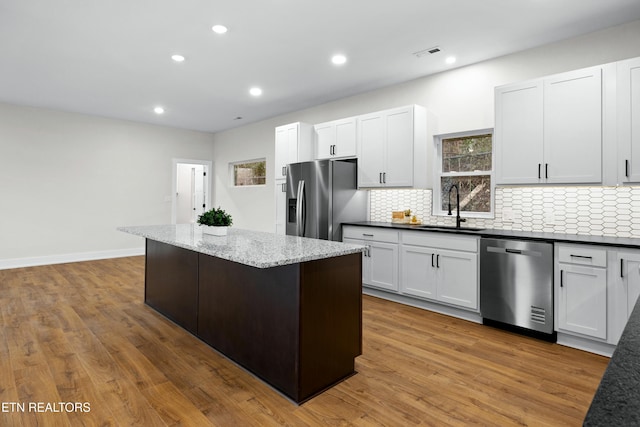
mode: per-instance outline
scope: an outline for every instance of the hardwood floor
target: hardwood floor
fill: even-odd
[[[364,352],[355,362],[358,373],[299,407],[186,332],[144,305],[144,257],[134,257],[0,271],[0,426],[132,425],[241,426],[320,425],[394,426],[411,425],[580,425],[606,366],[607,358],[367,296],[363,298]],[[58,402],[88,402],[90,412],[73,411]],[[41,407],[29,408],[40,401]]]

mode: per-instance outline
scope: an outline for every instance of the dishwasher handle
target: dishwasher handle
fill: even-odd
[[[487,252],[501,254],[509,254],[529,256],[541,257],[542,253],[538,251],[532,250],[523,250],[517,249],[507,248],[492,246],[487,246],[486,248]]]

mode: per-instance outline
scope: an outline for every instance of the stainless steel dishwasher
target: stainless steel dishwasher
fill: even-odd
[[[480,308],[483,321],[488,324],[509,325],[529,331],[535,331],[544,338],[555,341],[553,311],[553,244],[545,242],[486,238],[482,238],[480,244]]]

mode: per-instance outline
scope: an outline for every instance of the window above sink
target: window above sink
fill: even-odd
[[[433,215],[448,215],[449,190],[454,183],[460,191],[460,210],[462,218],[469,217],[493,218],[494,183],[493,176],[493,129],[485,129],[481,130],[435,136],[434,140],[437,155],[434,170]],[[455,208],[455,200],[451,200],[452,206]]]

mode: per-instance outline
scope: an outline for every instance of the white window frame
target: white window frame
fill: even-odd
[[[229,164],[229,179],[230,187],[235,188],[249,188],[262,187],[266,186],[267,182],[266,162],[266,158],[256,158],[258,159],[253,159],[241,161],[231,162]],[[243,185],[236,185],[235,178],[235,166],[237,165],[249,163],[257,163],[260,162],[265,162],[265,184]]]
[[[484,129],[444,134],[434,135],[434,146],[435,150],[434,167],[432,205],[432,214],[435,216],[448,216],[448,211],[441,209],[441,178],[448,176],[471,176],[490,175],[491,183],[491,189],[490,212],[469,212],[461,211],[460,216],[464,218],[487,218],[494,219],[495,199],[495,145],[494,132],[493,128]],[[477,135],[492,134],[492,171],[442,173],[442,140],[447,139],[465,137]]]

